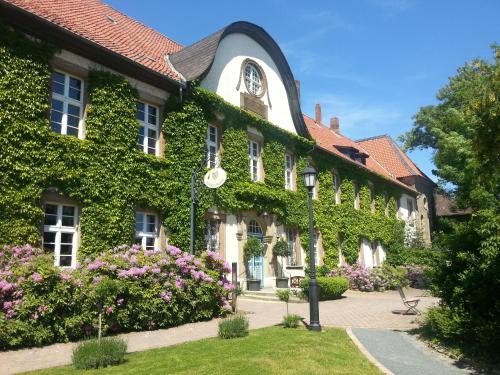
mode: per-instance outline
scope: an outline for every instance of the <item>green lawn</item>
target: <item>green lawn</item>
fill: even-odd
[[[231,374],[304,374],[348,374],[359,375],[382,374],[358,351],[343,329],[328,329],[321,333],[310,332],[303,328],[295,329],[285,329],[280,326],[250,331],[249,337],[229,340],[214,338],[164,348],[128,354],[124,364],[100,370],[89,371],[75,370],[70,367],[61,367],[31,373],[34,374],[124,374]]]

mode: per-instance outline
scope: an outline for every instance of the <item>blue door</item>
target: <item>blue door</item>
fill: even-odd
[[[263,256],[257,256],[259,257],[254,257],[249,260],[248,268],[250,272],[249,272],[251,277],[260,280],[260,286],[263,287],[264,285],[264,264]],[[262,230],[258,223],[254,220],[250,220],[247,230],[247,236],[257,238],[261,241],[261,246],[264,246],[263,241],[263,235]]]
[[[260,280],[260,286],[263,287],[264,277],[263,262],[263,258],[264,257],[260,256],[258,257],[254,257],[249,260],[249,264],[250,274],[252,278],[255,278]]]

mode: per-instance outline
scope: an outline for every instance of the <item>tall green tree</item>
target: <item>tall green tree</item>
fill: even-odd
[[[438,271],[436,286],[443,303],[442,308],[430,315],[429,322],[436,333],[442,337],[484,356],[493,359],[498,348],[492,344],[500,342],[500,253],[500,193],[499,189],[500,169],[500,47],[495,44],[492,48],[494,55],[493,62],[477,59],[459,68],[457,73],[437,95],[438,104],[424,107],[414,116],[414,127],[401,138],[407,149],[429,148],[434,151],[435,172],[443,188],[453,196],[459,206],[472,208],[472,214],[469,220],[449,225],[450,230],[441,238],[448,251],[448,263]]]

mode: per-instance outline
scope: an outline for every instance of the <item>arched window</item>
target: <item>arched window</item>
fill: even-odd
[[[244,69],[244,79],[246,87],[249,93],[255,96],[261,96],[261,95],[265,89],[263,74],[260,68],[256,63],[252,62],[246,62]]]
[[[263,235],[262,230],[259,224],[258,224],[256,220],[252,219],[249,223],[247,229],[247,233],[249,237],[262,237]]]

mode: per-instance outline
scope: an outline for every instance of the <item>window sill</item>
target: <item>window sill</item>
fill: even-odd
[[[304,267],[302,265],[299,265],[295,266],[286,266],[286,269],[289,269],[294,270],[292,269],[298,270],[302,270]]]

